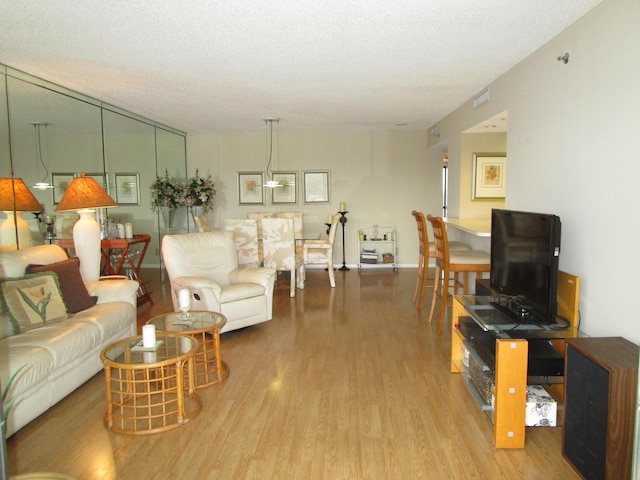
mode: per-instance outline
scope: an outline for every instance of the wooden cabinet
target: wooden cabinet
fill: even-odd
[[[367,227],[360,227],[358,233],[359,269],[375,267],[378,268],[382,267],[387,268],[397,269],[397,251],[396,242],[397,236],[394,226],[381,226],[375,225]]]
[[[606,338],[586,338],[568,339],[566,347],[565,420],[563,428],[563,455],[585,479],[631,479],[634,425],[638,376],[638,346],[620,337]]]

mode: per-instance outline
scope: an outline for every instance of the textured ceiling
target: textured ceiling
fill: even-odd
[[[280,0],[264,1],[160,0],[0,0],[0,62],[190,133],[263,129],[263,117],[279,117],[281,129],[370,128],[428,128],[594,7],[602,0],[398,0],[394,2],[373,0]]]

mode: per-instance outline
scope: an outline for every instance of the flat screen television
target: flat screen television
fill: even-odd
[[[561,231],[561,220],[557,215],[499,209],[493,209],[491,223],[491,248],[490,287],[499,294],[495,302],[498,308],[509,315],[514,321],[520,323],[548,325],[555,323],[557,310],[557,292]]]

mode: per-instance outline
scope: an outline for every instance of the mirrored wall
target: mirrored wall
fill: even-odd
[[[42,204],[46,213],[53,213],[68,181],[83,172],[100,181],[120,206],[99,213],[119,223],[132,223],[134,232],[150,234],[152,239],[144,261],[145,266],[159,266],[159,239],[164,230],[164,225],[157,212],[151,210],[150,186],[157,176],[167,171],[181,181],[186,177],[186,141],[184,133],[170,128],[2,65],[0,65],[0,177],[9,177],[12,165],[15,177],[22,178],[27,185],[33,186],[38,182],[48,182],[54,188],[43,190],[31,189],[35,196]],[[33,243],[44,243],[34,215],[24,214],[31,226]],[[62,216],[57,224],[58,238],[70,237],[70,226]],[[186,214],[175,219],[174,228],[187,230]]]

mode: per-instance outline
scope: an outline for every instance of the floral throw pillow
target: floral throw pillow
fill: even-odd
[[[67,318],[66,307],[61,295],[57,274],[50,272],[30,275],[19,278],[0,278],[0,315],[6,314],[13,325],[14,335],[28,330],[40,327],[48,323],[56,322]]]

